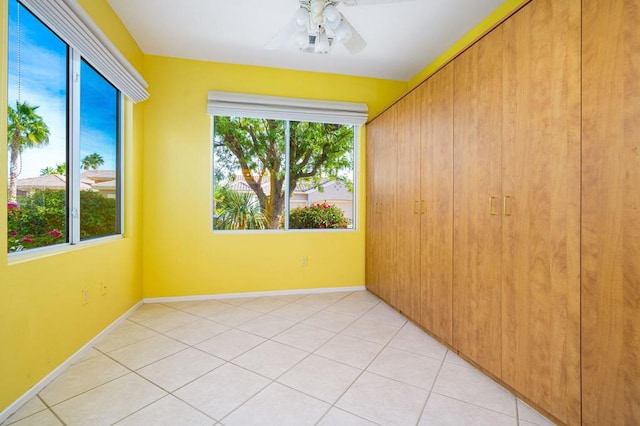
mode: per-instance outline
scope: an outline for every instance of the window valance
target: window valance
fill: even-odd
[[[368,106],[363,103],[342,102],[257,95],[229,92],[209,91],[208,98],[207,113],[211,115],[275,119],[295,121],[306,121],[353,125],[363,125],[368,120]]]
[[[77,2],[76,0],[19,0],[66,43],[79,51],[86,61],[90,64],[119,90],[134,102],[145,101],[150,96],[146,90],[148,85],[143,78],[102,32]]]

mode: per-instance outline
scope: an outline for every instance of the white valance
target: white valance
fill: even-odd
[[[342,102],[268,96],[216,91],[209,91],[208,98],[207,113],[211,115],[274,119],[297,121],[307,121],[353,125],[363,125],[368,120],[368,106],[363,103]]]
[[[81,56],[119,90],[133,101],[138,102],[146,100],[149,96],[146,90],[148,85],[143,78],[102,32],[77,2],[76,0],[19,0],[66,43],[80,52]]]

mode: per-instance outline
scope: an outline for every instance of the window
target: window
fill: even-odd
[[[276,230],[299,229],[346,229],[354,227],[355,149],[355,125],[309,121],[293,121],[265,118],[255,118],[215,115],[213,119],[214,208],[213,219],[213,230]]]
[[[119,105],[120,94],[111,84],[82,59],[80,69],[80,136],[79,140],[80,160],[80,185],[89,185],[90,189],[80,188],[80,240],[116,234],[120,234],[120,202],[119,167],[120,161],[119,136],[120,132]]]
[[[74,244],[87,239],[121,233],[121,190],[120,121],[121,93],[84,59],[81,52],[72,48],[17,0],[9,0],[8,97],[8,251],[13,252],[68,243]]]

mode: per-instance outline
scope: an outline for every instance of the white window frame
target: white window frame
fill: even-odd
[[[67,241],[64,243],[8,253],[9,258],[21,258],[44,252],[57,251],[71,246],[122,237],[124,233],[124,134],[124,95],[128,97],[134,102],[143,101],[149,96],[145,89],[147,85],[135,70],[108,40],[74,0],[50,0],[46,2],[39,0],[17,0],[67,45],[67,123],[67,204]],[[82,59],[89,64],[118,91],[116,118],[117,122],[116,145],[116,186],[117,206],[116,219],[117,231],[113,234],[80,240],[80,165],[80,82],[81,76],[80,69]],[[84,55],[76,46],[85,46],[90,54]],[[96,59],[105,54],[102,61]],[[75,40],[75,45],[68,41]],[[115,78],[116,83],[110,79]],[[126,92],[120,88],[125,87]]]
[[[208,95],[207,112],[211,117],[211,205],[210,209],[211,225],[211,232],[220,233],[242,233],[289,232],[343,232],[356,231],[358,226],[357,216],[358,212],[358,186],[359,140],[361,127],[368,120],[368,106],[363,103],[358,103],[266,96],[231,92],[209,91]],[[215,186],[215,171],[213,141],[215,133],[215,116],[226,116],[271,119],[282,120],[286,122],[285,130],[287,143],[285,147],[285,169],[286,173],[285,188],[285,229],[271,230],[214,230],[215,202],[213,194]],[[302,121],[349,125],[353,125],[353,183],[352,228],[346,229],[289,229],[290,198],[288,181],[290,169],[289,158],[289,121]]]

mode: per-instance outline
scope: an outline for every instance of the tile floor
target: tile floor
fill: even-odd
[[[547,425],[551,423],[409,322],[370,293],[362,292],[228,299],[192,302],[144,304],[101,340],[76,363],[4,423],[15,425],[279,425]]]

